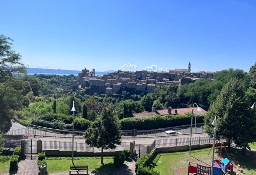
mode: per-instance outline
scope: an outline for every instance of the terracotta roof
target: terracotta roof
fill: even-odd
[[[171,109],[171,114],[176,114],[180,115],[188,113],[192,113],[192,108],[178,108],[174,109]],[[169,114],[168,111],[168,109],[164,109],[162,110],[156,110],[156,114],[157,113],[160,115],[165,115]],[[201,115],[205,113],[206,112],[203,108],[199,108],[202,110],[201,111],[197,111],[197,107],[194,107],[194,114]]]
[[[157,115],[157,113],[156,112],[152,112],[144,111],[145,112],[137,113],[133,113],[133,116],[136,117],[147,117]]]

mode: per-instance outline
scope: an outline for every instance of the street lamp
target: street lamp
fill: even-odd
[[[251,109],[255,109],[255,105],[256,103],[255,101],[251,107]]]
[[[74,114],[76,110],[75,109],[74,102],[73,100],[73,105],[71,110],[73,113],[73,123],[72,121],[73,127],[72,140],[72,163],[74,166],[74,159],[73,161],[74,157]]]
[[[213,175],[214,160],[215,146],[216,133],[217,125],[216,115],[215,118],[212,123],[212,124],[214,127],[213,143],[212,156],[212,168],[211,175]]]
[[[195,103],[193,103],[192,111],[191,120],[190,135],[190,139],[189,150],[189,154],[191,154],[191,148],[192,134],[192,127],[193,121],[194,109],[194,105],[198,106],[197,107],[197,111],[200,112],[201,110],[201,108]],[[196,128],[196,116],[195,118],[195,130]]]

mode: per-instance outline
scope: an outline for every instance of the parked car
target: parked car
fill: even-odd
[[[169,130],[165,131],[165,134],[172,135],[176,135],[181,134],[183,133],[173,130]]]

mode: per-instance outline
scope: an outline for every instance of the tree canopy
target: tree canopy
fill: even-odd
[[[217,128],[216,132],[218,137],[225,138],[230,142],[232,140],[239,146],[244,147],[248,147],[249,142],[255,141],[256,137],[255,131],[256,127],[256,118],[254,114],[253,116],[253,112],[250,108],[250,105],[245,95],[245,88],[242,82],[236,79],[233,79],[225,85],[220,94],[210,107],[210,108],[205,118],[205,129],[207,133],[212,134],[213,130],[211,124],[215,116],[217,117]]]
[[[86,129],[85,135],[86,143],[94,147],[101,148],[101,162],[103,165],[103,149],[112,149],[116,148],[116,144],[120,144],[121,142],[120,140],[121,138],[120,123],[117,116],[113,115],[112,111],[113,111],[109,106],[108,108],[104,108],[101,113],[87,130]]]
[[[11,124],[11,118],[13,114],[13,110],[15,110],[21,107],[24,101],[24,96],[22,96],[22,93],[23,89],[21,83],[17,80],[13,78],[15,73],[18,73],[25,72],[23,64],[20,61],[21,57],[20,54],[19,54],[12,50],[12,39],[3,35],[0,35],[0,120],[1,122],[0,127],[0,131],[4,131],[5,132],[10,128]]]

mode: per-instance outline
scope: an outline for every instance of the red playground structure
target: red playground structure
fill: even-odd
[[[188,175],[191,173],[197,175],[211,175],[211,167],[201,166],[203,165],[196,164],[196,166],[192,166],[191,163],[192,162],[189,162],[188,171]]]
[[[230,160],[226,158],[224,159],[220,160],[222,161],[216,160],[214,161],[213,174],[214,175],[220,175],[224,174],[228,171],[233,172],[233,165],[230,161]],[[211,171],[212,171],[211,167],[204,166],[197,164],[195,165],[197,166],[193,166],[192,167],[191,162],[189,162],[188,169],[188,175],[191,173],[194,175],[211,175]]]

